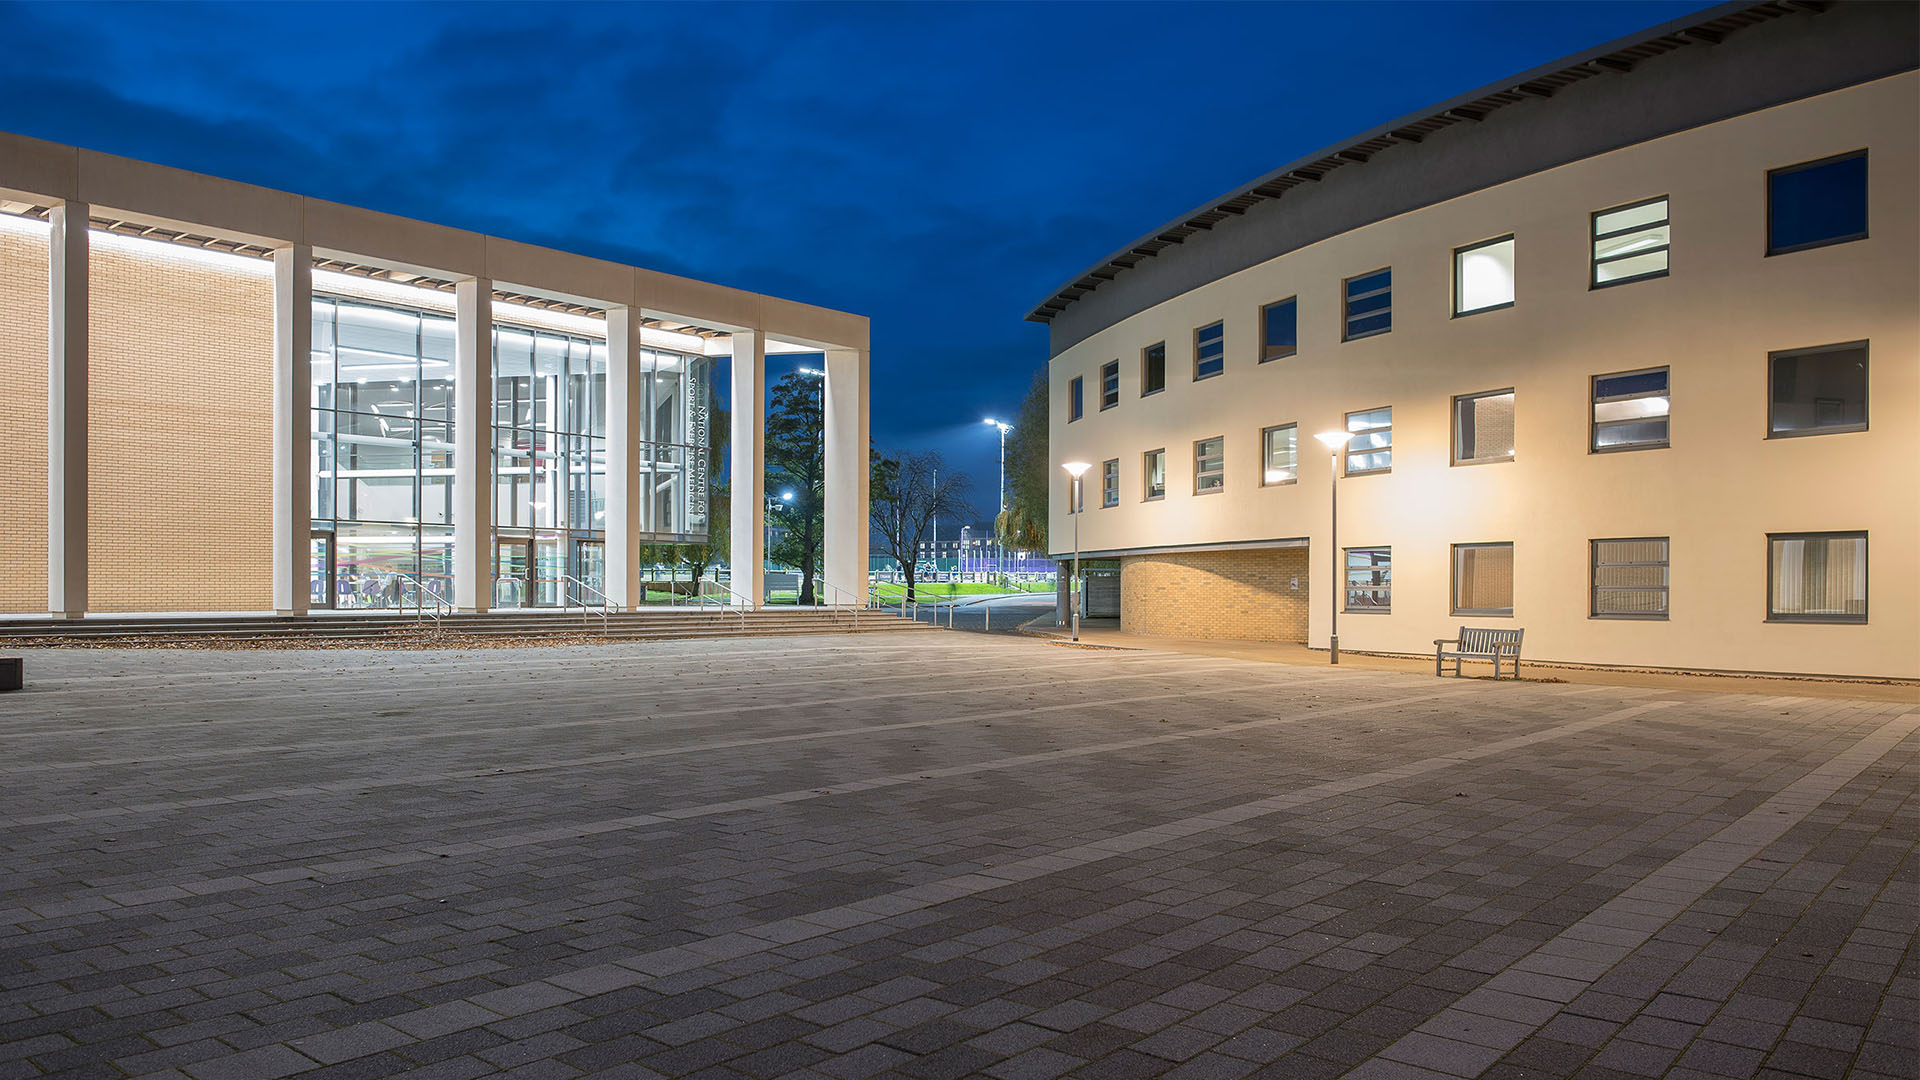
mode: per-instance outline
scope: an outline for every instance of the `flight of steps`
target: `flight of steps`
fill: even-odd
[[[417,618],[412,612],[294,616],[253,615],[95,616],[82,620],[0,619],[0,646],[79,644],[151,647],[170,643],[267,641],[331,647],[446,644],[452,648],[475,639],[643,640],[926,631],[932,628],[881,609],[853,611],[774,607],[750,612],[681,609],[609,614],[604,626],[599,612],[527,611],[444,615],[438,620]]]

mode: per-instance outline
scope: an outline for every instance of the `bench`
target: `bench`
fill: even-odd
[[[18,690],[23,688],[23,657],[0,657],[0,692]]]
[[[1435,639],[1436,653],[1436,678],[1442,675],[1442,662],[1447,659],[1453,659],[1456,678],[1461,674],[1462,659],[1491,660],[1494,668],[1494,679],[1499,680],[1502,658],[1511,657],[1514,679],[1518,677],[1523,629],[1478,628],[1461,626],[1455,639]],[[1451,650],[1446,649],[1448,645],[1456,646]]]

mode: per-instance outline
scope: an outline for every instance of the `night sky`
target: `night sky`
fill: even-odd
[[[1022,317],[1055,287],[1136,236],[1295,157],[1455,94],[1708,5],[1691,2],[1527,3],[812,5],[488,5],[0,6],[8,58],[0,70],[0,128],[867,314],[873,319],[873,435],[884,450],[934,448],[973,476],[977,503],[990,514],[998,443],[982,417],[1011,414],[1046,355],[1045,328]]]

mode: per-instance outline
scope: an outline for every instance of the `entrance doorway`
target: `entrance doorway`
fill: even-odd
[[[331,534],[320,534],[310,536],[310,584],[309,607],[326,609],[334,607],[335,587],[334,546]]]
[[[573,543],[572,576],[585,586],[585,590],[576,588],[568,589],[573,603],[599,606],[605,593],[605,543],[597,540],[575,539]]]
[[[524,539],[496,541],[494,605],[500,608],[518,608],[531,606],[533,561],[532,556],[532,541]]]

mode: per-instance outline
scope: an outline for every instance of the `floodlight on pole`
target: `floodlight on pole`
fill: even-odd
[[[1013,425],[988,417],[984,423],[997,429],[1000,437],[1000,477],[999,484],[998,513],[995,520],[994,535],[999,551],[998,558],[1000,571],[1004,574],[1005,547],[1000,531],[1006,510],[1006,434],[1013,429]]]
[[[1337,665],[1339,661],[1339,645],[1337,629],[1337,617],[1344,586],[1340,553],[1337,540],[1337,488],[1340,454],[1343,448],[1347,447],[1353,434],[1344,430],[1331,430],[1315,434],[1315,438],[1329,449],[1331,465],[1330,496],[1330,564],[1332,573],[1329,581],[1330,613],[1330,663]]]
[[[1077,596],[1080,574],[1080,563],[1078,525],[1081,503],[1080,491],[1083,474],[1092,467],[1090,463],[1074,461],[1062,464],[1063,468],[1071,477],[1070,488],[1069,511],[1073,519],[1073,543],[1074,551],[1072,576],[1069,582],[1071,641],[1078,642],[1079,605]]]

